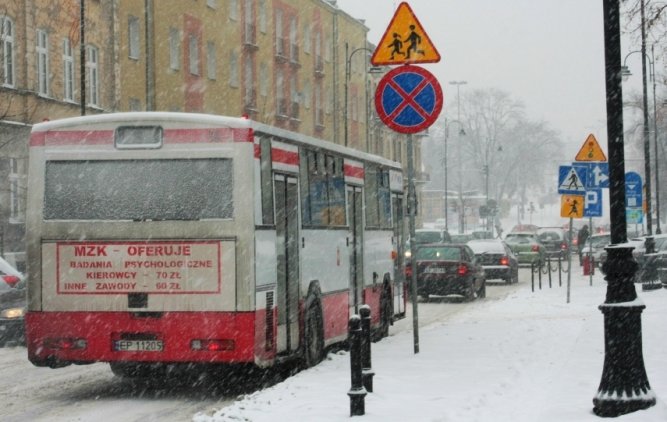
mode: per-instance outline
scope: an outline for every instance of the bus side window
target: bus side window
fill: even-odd
[[[260,182],[261,196],[262,223],[268,225],[274,225],[273,190],[272,168],[271,151],[271,139],[268,137],[263,137],[260,141],[260,172],[261,184]]]

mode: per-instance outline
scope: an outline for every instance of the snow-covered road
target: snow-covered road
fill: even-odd
[[[97,364],[56,369],[34,367],[27,359],[26,349],[22,347],[0,348],[0,419],[5,422],[22,421],[91,421],[104,420],[129,421],[160,421],[164,422],[190,420],[195,413],[211,414],[233,402],[236,398],[257,388],[253,386],[243,386],[239,380],[224,380],[215,376],[191,380],[172,380],[168,382],[144,383],[121,379],[112,374],[107,364]],[[419,304],[420,327],[425,327],[437,321],[443,321],[477,304],[446,299],[447,307],[437,300]],[[500,300],[517,289],[530,283],[530,270],[521,269],[519,285],[493,285],[488,288],[486,301]],[[408,307],[408,318],[397,322],[391,329],[392,334],[412,330],[411,307]]]

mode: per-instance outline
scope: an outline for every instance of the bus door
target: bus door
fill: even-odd
[[[349,185],[347,187],[347,210],[349,233],[347,239],[348,248],[350,255],[350,308],[354,308],[354,313],[357,314],[362,303],[363,285],[363,229],[362,188]]]
[[[403,299],[403,288],[405,281],[404,264],[405,266],[405,227],[403,215],[403,195],[399,194],[392,194],[393,235],[393,245],[397,255],[394,264],[394,309],[395,314],[405,314],[405,302]]]
[[[278,331],[277,348],[278,352],[292,352],[298,349],[299,343],[299,310],[298,306],[300,277],[299,269],[298,224],[298,193],[297,178],[285,175],[277,174],[274,177],[276,225],[277,267],[277,277]]]

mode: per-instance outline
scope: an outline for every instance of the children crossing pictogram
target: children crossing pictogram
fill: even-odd
[[[385,65],[428,63],[434,63],[440,61],[440,56],[421,24],[407,3],[403,2],[398,6],[393,18],[371,57],[371,63],[376,66]]]
[[[582,195],[562,195],[561,198],[561,217],[568,218],[582,218],[584,213],[584,209],[585,197]]]

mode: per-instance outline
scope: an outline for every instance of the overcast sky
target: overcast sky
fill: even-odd
[[[408,2],[443,59],[438,63],[422,65],[435,74],[444,90],[445,102],[444,111],[456,115],[456,88],[447,82],[454,80],[464,80],[469,83],[460,90],[495,87],[505,91],[525,104],[530,119],[547,121],[554,128],[560,131],[574,157],[589,133],[593,133],[606,151],[606,123],[604,69],[604,52],[602,0],[412,0]],[[354,17],[365,20],[370,29],[368,41],[378,44],[400,2],[393,0],[338,0],[338,6]],[[640,54],[627,61],[634,74],[639,75],[641,71]],[[624,98],[634,82],[624,86]],[[641,79],[634,77],[636,84]]]

